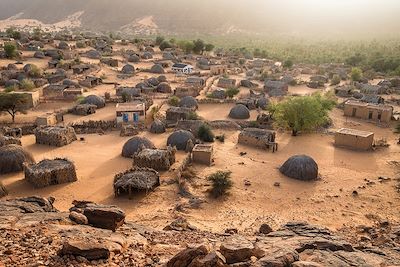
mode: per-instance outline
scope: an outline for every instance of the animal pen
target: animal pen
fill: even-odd
[[[146,193],[151,190],[160,185],[160,177],[158,172],[153,169],[149,168],[134,168],[121,173],[117,174],[114,179],[114,192],[115,196],[119,196],[122,194],[128,193],[129,197],[131,197],[133,191],[146,191]]]
[[[255,147],[263,149],[272,149],[272,153],[278,150],[278,145],[275,141],[276,137],[276,133],[273,131],[268,130],[264,129],[252,128],[245,128],[244,130],[240,132],[238,139],[238,143],[241,144]]]

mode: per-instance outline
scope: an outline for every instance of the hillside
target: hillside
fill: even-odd
[[[152,30],[157,29],[157,32],[172,34],[223,34],[236,34],[242,32],[253,34],[306,35],[318,35],[324,37],[334,35],[367,34],[367,36],[400,32],[400,27],[392,0],[385,0],[386,5],[380,2],[371,3],[372,7],[356,14],[350,12],[355,9],[344,1],[334,4],[320,4],[312,0],[295,1],[291,0],[279,1],[266,0],[233,1],[224,0],[214,1],[208,0],[187,2],[183,0],[166,1],[160,0],[89,0],[85,1],[75,0],[69,0],[67,5],[64,0],[1,0],[0,5],[0,19],[4,20],[18,14],[20,19],[36,19],[48,24],[59,22],[76,13],[82,13],[80,19],[84,28],[95,30],[116,31],[123,29],[128,32],[132,32],[129,27],[138,27],[137,22],[150,17],[154,17],[154,24]],[[353,5],[361,1],[353,0]]]

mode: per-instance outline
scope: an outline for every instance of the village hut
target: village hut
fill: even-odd
[[[136,63],[140,62],[140,60],[139,56],[135,54],[132,54],[128,56],[128,62]]]
[[[119,196],[119,195],[128,193],[130,197],[133,191],[145,191],[147,192],[151,190],[160,185],[160,177],[158,172],[153,169],[145,168],[134,168],[121,173],[117,174],[114,179],[114,190],[115,196]]]
[[[165,132],[166,130],[166,128],[164,124],[161,120],[156,119],[156,120],[153,121],[150,127],[150,132],[156,134],[160,134]]]
[[[13,144],[0,147],[0,174],[22,171],[25,163],[30,164],[35,162],[33,156],[28,152],[21,146]]]
[[[95,50],[91,50],[87,52],[86,55],[88,58],[93,59],[100,59],[101,57],[101,53],[99,51]]]
[[[41,59],[45,58],[45,54],[41,51],[37,51],[35,52],[33,57],[36,58]]]
[[[96,105],[86,104],[78,104],[80,105],[76,105],[72,110],[72,113],[76,115],[86,116],[89,115],[96,113],[97,106]]]
[[[122,156],[127,158],[131,158],[134,154],[140,151],[141,149],[146,148],[155,148],[154,144],[148,139],[145,137],[135,136],[128,140],[124,145],[122,149]]]
[[[152,66],[150,70],[151,73],[162,74],[166,73],[165,72],[164,68],[159,64],[156,64]]]
[[[245,105],[241,104],[237,104],[230,110],[229,117],[235,119],[249,119],[250,117],[250,112],[248,108]]]
[[[153,54],[151,52],[147,51],[145,52],[141,55],[142,60],[143,59],[152,59],[153,58]]]
[[[25,165],[24,171],[25,173],[25,179],[29,182],[36,188],[41,188],[53,185],[55,185],[77,181],[76,169],[74,163],[67,159],[58,158],[53,160],[45,159],[36,164]]]
[[[197,101],[194,97],[190,96],[186,96],[182,98],[179,103],[179,106],[182,107],[188,108],[196,110],[198,108],[198,104]]]
[[[88,104],[97,106],[97,108],[101,108],[105,107],[105,99],[100,96],[94,95],[90,95],[84,98],[86,99],[83,100],[83,104]]]
[[[166,82],[161,82],[157,87],[157,92],[164,93],[171,93],[172,91],[172,89],[170,85]]]
[[[0,198],[1,198],[8,195],[8,191],[7,190],[1,181],[0,182]]]
[[[21,145],[21,140],[19,138],[11,136],[8,136],[0,135],[0,147],[7,145],[13,144],[20,145]]]
[[[61,41],[58,46],[59,49],[66,50],[70,49],[70,48],[69,44],[64,41]]]
[[[160,83],[165,82],[167,82],[167,77],[165,75],[161,75],[157,77],[157,79]]]
[[[124,65],[121,71],[124,74],[129,75],[134,74],[135,70],[135,67],[134,66],[130,64],[126,64],[125,67]]]
[[[158,86],[160,83],[158,79],[154,77],[152,77],[148,79],[147,82],[149,85],[154,86]]]
[[[74,128],[70,127],[56,126],[42,126],[35,129],[34,132],[36,140],[36,144],[40,144],[52,146],[61,147],[69,144],[77,140],[77,139]]]
[[[137,153],[133,157],[133,164],[134,166],[150,168],[154,169],[158,171],[165,171],[169,170],[171,166],[175,163],[175,157],[176,149],[169,146],[168,145],[167,149],[144,149]]]
[[[195,142],[195,138],[193,134],[191,132],[184,130],[177,130],[168,137],[167,141],[167,145],[172,147],[176,147],[178,150],[185,151],[187,144],[189,140],[193,142],[194,143]]]
[[[307,181],[314,180],[318,179],[318,166],[316,162],[310,157],[306,155],[296,155],[289,158],[279,169],[282,174],[291,178]]]

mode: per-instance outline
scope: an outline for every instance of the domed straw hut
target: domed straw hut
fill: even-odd
[[[0,198],[1,198],[8,195],[8,192],[2,182],[0,180]]]
[[[150,70],[151,73],[160,74],[164,74],[165,72],[164,68],[159,64],[156,64],[152,66]]]
[[[25,163],[30,164],[35,163],[33,156],[28,152],[21,146],[13,144],[0,147],[0,174],[3,174],[22,171]]]
[[[172,147],[176,147],[178,150],[185,151],[187,146],[188,141],[190,140],[194,143],[195,142],[195,138],[193,134],[191,132],[184,130],[177,130],[168,137],[167,141],[167,145]]]
[[[314,180],[318,179],[318,166],[316,162],[310,157],[306,155],[296,155],[289,158],[279,169],[281,173],[288,177],[300,180],[307,181]]]
[[[134,74],[135,70],[135,67],[133,66],[134,65],[128,64],[124,66],[121,71],[124,75],[125,74],[129,75]]]
[[[0,147],[7,145],[13,144],[20,145],[21,145],[21,140],[18,138],[10,136],[6,136],[0,135]]]
[[[182,107],[190,108],[196,110],[198,108],[198,104],[196,99],[194,97],[190,96],[186,96],[182,98],[179,103],[179,106]]]
[[[69,144],[77,140],[76,134],[74,129],[73,127],[51,126],[43,126],[36,128],[34,132],[36,140],[36,144],[40,144],[52,146],[61,147]]]
[[[145,168],[134,168],[121,173],[116,175],[114,179],[114,192],[115,196],[119,196],[119,195],[128,193],[130,197],[134,191],[146,191],[146,193],[151,190],[160,185],[160,177],[158,172],[153,169]]]
[[[88,104],[95,105],[98,107],[96,108],[101,108],[105,107],[105,102],[104,98],[101,97],[96,95],[90,95],[84,98],[83,104]]]
[[[134,154],[138,152],[144,148],[150,148],[154,149],[155,147],[153,143],[148,139],[145,137],[135,136],[128,140],[124,145],[122,149],[122,156],[127,158],[131,158]]]
[[[245,105],[241,104],[237,104],[230,110],[229,117],[235,119],[249,119],[250,117],[250,112],[248,108]]]
[[[163,122],[157,119],[153,121],[150,127],[150,132],[156,134],[160,134],[165,132],[166,130],[165,126]]]
[[[58,158],[53,160],[45,159],[36,164],[26,165],[24,170],[25,174],[25,179],[29,182],[36,188],[41,188],[49,186],[77,181],[76,169],[74,163],[67,159]]]
[[[176,149],[169,146],[167,149],[144,149],[137,153],[133,157],[133,162],[134,166],[150,168],[154,169],[158,171],[166,171],[170,169],[171,165],[175,163],[175,159]]]

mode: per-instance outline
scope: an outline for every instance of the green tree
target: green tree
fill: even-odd
[[[19,40],[21,37],[21,33],[14,28],[12,26],[10,29],[9,27],[6,31],[6,33],[9,38],[14,38],[12,39]]]
[[[168,101],[168,103],[170,106],[174,106],[176,107],[178,106],[180,101],[179,97],[175,96],[171,96]]]
[[[237,88],[230,88],[226,89],[225,93],[227,97],[232,98],[240,92],[241,91]]]
[[[36,27],[33,31],[33,39],[37,41],[41,40],[42,36],[42,29],[40,27]]]
[[[6,55],[7,58],[12,58],[16,57],[17,53],[17,51],[16,46],[12,43],[6,43],[4,46],[4,48]]]
[[[172,48],[172,47],[171,43],[165,40],[159,45],[160,50],[162,51],[168,48]]]
[[[214,45],[209,43],[210,44],[206,44],[204,49],[206,50],[204,51],[211,52],[213,49],[214,51],[215,46]]]
[[[17,113],[23,113],[25,114],[27,110],[27,105],[26,107],[27,101],[28,101],[26,96],[22,94],[10,93],[0,93],[0,112],[5,112],[9,114],[12,118],[13,124],[15,121],[15,117]]]
[[[276,104],[271,104],[269,109],[276,124],[280,127],[286,128],[291,130],[294,137],[301,131],[313,130],[323,125],[329,121],[328,112],[330,110],[335,106],[336,101],[331,93],[327,93],[326,95],[316,94],[309,96],[290,97],[283,101]]]
[[[156,45],[159,45],[166,39],[162,36],[157,36],[155,41]]]
[[[360,68],[354,67],[353,69],[352,67],[351,73],[351,77],[352,81],[360,81],[362,78],[363,77],[363,73],[361,69]]]
[[[203,54],[203,53],[205,49],[205,45],[206,45],[204,41],[200,39],[196,39],[198,40],[193,41],[194,45],[193,50],[194,53],[199,54]]]
[[[332,78],[331,83],[331,85],[338,85],[341,81],[341,79],[339,75],[335,74]]]
[[[294,63],[293,63],[292,59],[286,59],[283,63],[283,67],[286,68],[290,68],[292,67]]]

